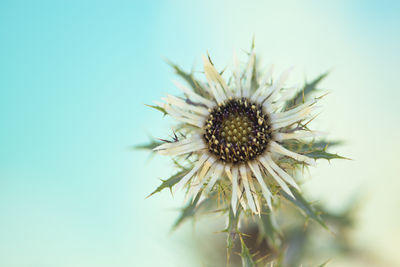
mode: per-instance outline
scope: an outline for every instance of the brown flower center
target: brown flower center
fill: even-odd
[[[267,147],[269,142],[272,138],[271,129],[268,116],[263,111],[261,106],[251,102],[245,98],[239,99],[231,99],[211,110],[210,114],[204,125],[204,138],[208,146],[209,151],[223,161],[230,163],[235,163],[246,162],[253,159],[262,154]]]

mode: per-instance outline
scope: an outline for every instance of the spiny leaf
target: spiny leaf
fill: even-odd
[[[324,267],[331,261],[329,260],[320,265],[317,267]]]
[[[335,159],[349,159],[347,158],[339,155],[326,152],[326,148],[334,146],[342,143],[339,141],[329,141],[323,140],[314,142],[306,143],[295,140],[290,140],[292,141],[285,142],[284,145],[286,148],[297,153],[303,154],[313,158],[316,159],[324,159],[328,160]]]
[[[167,64],[169,65],[175,70],[176,74],[182,78],[193,88],[195,87],[192,74],[190,74],[182,70],[179,66],[174,63],[170,62],[172,61],[167,60]]]
[[[284,110],[287,110],[303,102],[311,93],[316,91],[317,90],[317,86],[329,73],[330,72],[325,72],[319,76],[310,83],[306,83],[301,91],[298,92],[293,98],[286,101]]]
[[[186,81],[188,83],[195,93],[202,95],[200,96],[205,96],[205,92],[204,90],[199,84],[194,77],[192,73],[188,73],[183,70],[177,65],[167,60],[167,64],[169,65],[175,70],[176,74]]]
[[[154,191],[147,196],[147,198],[155,194],[156,193],[161,192],[163,189],[168,188],[171,190],[174,185],[179,182],[182,178],[188,171],[187,169],[181,171],[176,174],[165,180],[160,180],[162,181],[161,185],[157,187]]]
[[[198,194],[194,200],[189,202],[182,210],[180,217],[177,219],[172,228],[173,231],[187,219],[194,216],[197,204],[200,198],[200,194]]]
[[[228,219],[228,224],[227,228],[222,232],[227,232],[227,262],[229,262],[229,260],[233,246],[234,246],[234,242],[237,236],[238,232],[239,215],[240,209],[238,211],[235,217],[232,208],[230,208]]]
[[[240,237],[241,245],[241,251],[240,255],[242,260],[242,266],[245,267],[255,267],[255,264],[252,258],[252,256],[250,252],[242,238],[243,237]]]
[[[354,199],[349,203],[347,205],[344,210],[335,213],[328,210],[322,206],[316,206],[316,207],[323,212],[322,217],[327,221],[331,223],[336,225],[336,227],[341,228],[350,227],[354,225],[355,221],[355,215],[358,213],[360,201],[359,196],[356,195]]]
[[[273,216],[273,214],[269,212],[270,213],[264,212],[266,213],[261,213],[260,219],[260,227],[262,234],[263,237],[268,240],[268,242],[271,246],[276,247],[279,241],[278,239],[279,231],[274,225],[273,220],[271,216]]]
[[[213,200],[211,195],[210,197],[205,199],[199,203],[200,198],[202,194],[198,194],[194,200],[189,200],[188,204],[183,208],[181,214],[174,224],[171,230],[174,230],[183,223],[183,222],[199,213],[199,212],[203,207],[209,205],[210,203],[211,205]]]
[[[291,140],[290,141],[286,141],[283,145],[287,148],[294,152],[301,153],[310,152],[314,150],[324,150],[330,147],[335,146],[341,144],[341,142],[339,141],[326,141],[328,140],[313,141],[308,143],[304,142],[301,142],[297,140]]]
[[[305,213],[306,216],[314,220],[320,224],[320,225],[326,229],[328,229],[328,228],[325,222],[322,218],[319,213],[310,203],[305,200],[300,192],[295,189],[295,188],[292,187],[290,188],[295,198],[292,197],[285,192],[281,190],[281,195],[288,200]]]
[[[312,149],[322,149],[324,150],[330,147],[335,146],[342,144],[342,142],[337,140],[335,141],[319,140],[321,141],[312,142]]]
[[[133,148],[134,149],[151,150],[151,151],[156,147],[162,144],[163,142],[158,141],[154,140],[152,140],[152,141],[146,144],[135,145]]]
[[[254,61],[252,74],[251,81],[251,87],[254,92],[259,86],[259,83],[257,77],[257,57],[255,61]]]
[[[147,106],[157,110],[163,113],[164,116],[168,114],[165,110],[164,108],[158,106],[145,104]]]
[[[349,158],[344,157],[337,154],[329,153],[323,150],[314,150],[316,151],[308,152],[304,153],[304,156],[305,155],[312,158],[317,159],[325,159],[329,161],[329,160],[334,159],[346,159],[348,160]]]

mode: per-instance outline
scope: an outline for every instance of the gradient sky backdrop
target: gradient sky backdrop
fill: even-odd
[[[399,198],[398,191],[400,186],[398,156],[400,145],[398,140],[400,111],[398,78],[400,71],[400,3],[396,1],[255,1],[206,1],[14,1],[2,0],[0,7],[0,267],[79,266],[202,266],[187,253],[184,232],[168,234],[181,202],[181,194],[173,199],[167,191],[144,201],[145,196],[159,184],[158,178],[171,174],[168,159],[157,157],[148,162],[148,153],[131,151],[129,146],[147,141],[147,134],[158,137],[167,136],[169,121],[142,105],[159,99],[164,94],[177,92],[170,81],[176,77],[163,60],[167,57],[187,69],[201,70],[200,56],[208,51],[219,69],[231,64],[232,50],[248,49],[253,35],[265,67],[273,63],[279,71],[295,64],[297,70],[292,80],[301,82],[315,77],[326,70],[333,70],[322,86],[331,92],[324,102],[322,114],[314,126],[331,132],[331,138],[346,140],[345,145],[335,150],[355,160],[323,163],[311,172],[314,179],[306,180],[304,192],[337,211],[354,198],[361,197],[363,202],[359,216],[359,225],[353,236],[354,242],[378,257],[386,260],[386,266],[399,266],[398,241],[400,237]],[[349,259],[335,259],[330,266],[340,266]]]

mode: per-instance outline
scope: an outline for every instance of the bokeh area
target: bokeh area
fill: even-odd
[[[173,173],[168,159],[133,150],[131,146],[149,141],[149,136],[164,137],[170,134],[171,121],[145,106],[167,93],[178,93],[170,81],[176,78],[164,59],[171,60],[187,70],[201,71],[201,55],[208,52],[219,69],[231,66],[233,50],[243,57],[254,37],[262,66],[275,65],[277,72],[293,65],[297,67],[291,81],[303,83],[326,71],[331,73],[320,85],[330,93],[324,100],[314,127],[330,132],[329,138],[343,140],[343,145],[332,150],[353,159],[320,163],[308,173],[303,188],[308,198],[338,212],[350,203],[357,201],[356,223],[350,234],[352,244],[361,251],[359,256],[333,256],[328,266],[400,266],[399,242],[400,238],[400,194],[399,136],[400,10],[400,1],[163,1],[43,1],[1,0],[0,8],[0,267],[34,267],[183,266],[205,266],[195,252],[197,235],[189,221],[179,231],[169,233],[184,197],[179,193],[172,196],[167,190],[148,199],[144,198],[159,184],[159,180]],[[195,225],[207,224],[207,219],[200,219]]]

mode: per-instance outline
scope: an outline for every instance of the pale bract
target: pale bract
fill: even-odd
[[[189,129],[185,135],[170,142],[166,142],[153,149],[160,154],[175,157],[188,155],[197,156],[191,168],[180,180],[175,186],[175,191],[187,187],[187,195],[194,198],[200,194],[206,195],[213,191],[220,180],[225,179],[231,184],[231,191],[230,202],[234,213],[240,206],[245,210],[249,209],[256,214],[260,214],[264,202],[271,209],[274,195],[269,184],[273,183],[276,187],[293,197],[290,187],[299,189],[298,184],[286,168],[281,166],[278,159],[285,158],[290,158],[307,166],[315,166],[315,159],[292,151],[285,147],[285,142],[292,139],[314,138],[322,133],[309,130],[302,122],[310,119],[319,99],[315,98],[299,104],[287,110],[285,104],[290,94],[294,89],[286,83],[292,69],[288,69],[276,78],[272,78],[272,69],[260,75],[256,70],[256,56],[252,50],[245,68],[241,69],[237,62],[232,71],[232,77],[226,81],[215,68],[209,58],[203,57],[205,81],[199,85],[200,91],[196,91],[178,82],[174,83],[183,93],[185,97],[179,97],[168,95],[156,104],[173,118]]]

